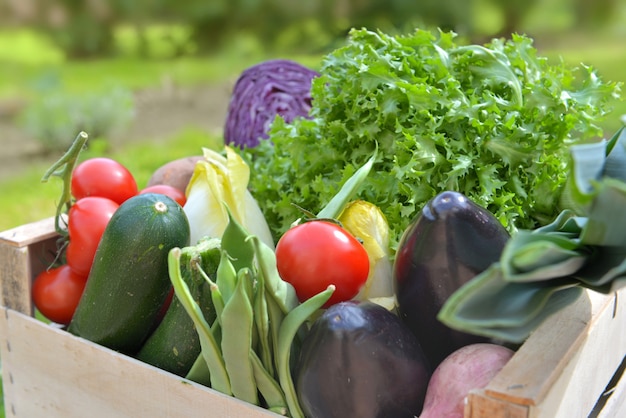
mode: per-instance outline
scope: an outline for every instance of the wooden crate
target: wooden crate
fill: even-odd
[[[10,417],[130,417],[220,417],[277,417],[273,413],[227,396],[85,340],[34,319],[30,290],[32,278],[46,266],[54,253],[56,237],[51,218],[0,233],[0,340],[6,416]],[[609,295],[587,292],[575,303],[549,318],[522,346],[506,366],[485,388],[471,393],[466,404],[465,418],[527,418],[626,417],[626,377],[620,378],[626,349],[626,290]]]

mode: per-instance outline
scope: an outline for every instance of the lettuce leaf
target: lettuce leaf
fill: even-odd
[[[297,205],[315,213],[326,204],[333,194],[369,157],[378,145],[378,158],[357,198],[372,202],[382,210],[390,225],[390,244],[393,254],[404,229],[427,201],[443,190],[457,190],[492,212],[510,232],[537,227],[551,222],[559,212],[559,199],[566,180],[569,145],[603,136],[599,123],[610,111],[611,101],[619,96],[619,84],[603,81],[591,67],[568,68],[561,62],[554,64],[538,56],[530,38],[518,34],[508,41],[495,40],[485,45],[457,45],[455,33],[418,30],[410,34],[393,36],[366,30],[353,30],[347,43],[324,57],[318,78],[313,79],[311,119],[297,118],[288,123],[278,116],[272,124],[268,141],[244,152],[251,165],[250,188],[266,217],[275,238],[281,235],[298,216]]]

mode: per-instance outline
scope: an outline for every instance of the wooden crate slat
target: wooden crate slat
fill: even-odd
[[[55,237],[58,235],[54,226],[54,216],[31,223],[23,225],[1,232],[0,233],[0,243],[6,243],[6,244],[18,247],[23,247]]]
[[[626,353],[626,294],[623,288],[618,294],[606,295],[587,290],[581,298],[557,314],[550,317],[537,329],[509,362],[484,390],[486,396],[508,401],[513,404],[529,406],[529,418],[587,417]],[[611,341],[611,347],[607,347],[606,341]]]
[[[273,413],[191,382],[80,338],[74,336],[17,312],[3,308],[0,320],[0,328],[8,338],[2,353],[7,417],[83,418],[87,416],[94,418],[106,418],[167,417],[172,418],[195,417],[217,418],[232,417],[277,417]]]

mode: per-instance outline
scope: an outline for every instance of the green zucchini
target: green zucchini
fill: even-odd
[[[154,327],[155,322],[171,287],[168,271],[168,254],[171,248],[189,246],[190,230],[188,220],[181,206],[169,197],[159,194],[148,193],[136,195],[124,202],[112,216],[101,238],[84,291],[68,329],[71,333],[112,349],[130,354],[136,352]]]
[[[136,356],[139,360],[180,376],[186,375],[201,352],[199,337],[193,322],[178,298],[175,295],[162,320],[154,332],[148,338]],[[181,253],[181,273],[190,290],[191,294],[203,311],[204,317],[210,325],[216,319],[216,312],[213,306],[211,295],[210,285],[202,274],[200,269],[214,281],[221,256],[221,240],[217,238],[206,238],[199,241],[198,245],[182,248]]]

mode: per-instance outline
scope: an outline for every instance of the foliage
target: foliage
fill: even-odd
[[[277,117],[267,140],[249,152],[253,168],[250,186],[276,235],[280,235],[298,215],[293,203],[315,212],[378,144],[381,157],[359,197],[378,205],[390,222],[392,249],[409,222],[429,199],[444,190],[454,190],[462,193],[489,210],[510,230],[534,227],[548,222],[557,214],[559,194],[565,180],[566,144],[603,135],[598,122],[608,113],[608,104],[618,93],[617,85],[601,80],[591,68],[570,68],[561,63],[550,65],[544,58],[538,57],[530,39],[517,35],[509,43],[498,40],[486,45],[456,45],[453,34],[418,31],[406,36],[393,36],[362,30],[353,32],[349,43],[325,57],[320,76],[312,84],[312,120],[301,118],[289,124]]]
[[[68,148],[76,132],[85,131],[95,138],[108,136],[127,126],[134,116],[134,99],[131,92],[121,87],[115,87],[106,92],[77,95],[68,94],[60,91],[56,91],[46,95],[25,109],[22,116],[22,124],[25,130],[41,143],[47,151],[60,151]]]

